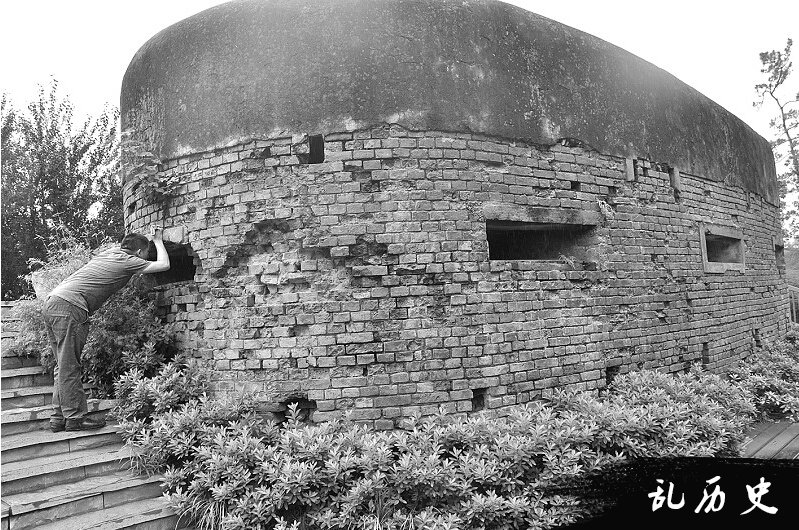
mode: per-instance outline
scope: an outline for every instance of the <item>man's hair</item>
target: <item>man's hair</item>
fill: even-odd
[[[140,249],[145,250],[149,248],[149,240],[147,237],[137,233],[131,233],[124,236],[120,244],[120,248],[124,250],[129,250],[134,252],[140,250]]]

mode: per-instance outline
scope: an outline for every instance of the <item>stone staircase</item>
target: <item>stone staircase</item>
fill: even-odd
[[[28,529],[91,530],[129,529],[148,530],[162,530],[184,528],[161,495],[160,476],[149,477],[137,475],[129,467],[129,448],[125,448],[114,424],[95,431],[53,433],[48,429],[53,380],[34,359],[10,356],[6,346],[14,333],[13,323],[3,307],[3,346],[0,376],[2,383],[0,405],[2,416],[0,439],[2,530]],[[90,399],[89,404],[90,416],[102,418],[114,403],[110,400]]]

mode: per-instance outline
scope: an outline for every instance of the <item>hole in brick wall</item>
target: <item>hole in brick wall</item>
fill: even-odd
[[[270,158],[272,155],[271,151],[271,147],[268,146],[260,150],[254,150],[251,154],[251,158],[262,158],[260,159]]]
[[[578,181],[571,181],[570,184],[570,189],[573,191],[580,191],[581,187],[581,183]]]
[[[558,140],[560,144],[566,147],[572,148],[577,147],[581,147],[585,145],[584,141],[574,138],[562,138]]]
[[[296,397],[284,400],[279,403],[279,411],[275,413],[276,420],[280,423],[284,423],[289,419],[290,413],[290,407],[296,404],[296,417],[299,422],[304,423],[311,423],[313,412],[318,409],[316,402],[303,397]]]
[[[136,205],[136,201],[132,201],[128,206],[127,210],[129,215],[132,215],[135,211]]]
[[[308,160],[310,164],[317,164],[323,162],[325,158],[324,147],[324,139],[322,135],[312,135],[308,137],[309,147],[309,158]]]
[[[762,343],[761,336],[759,328],[755,328],[753,331],[753,335],[755,347],[760,348],[762,347]]]
[[[606,367],[605,374],[605,378],[606,386],[610,386],[615,378],[619,375],[621,366],[617,365],[615,366],[610,366]]]
[[[633,169],[633,177],[634,179],[638,176],[639,172],[639,164],[638,160],[634,158],[632,161]]]
[[[477,388],[472,390],[472,396],[471,401],[472,407],[472,411],[479,411],[485,409],[486,403],[487,388]]]
[[[780,275],[784,275],[786,270],[785,256],[784,249],[784,245],[775,244],[774,248],[776,265],[778,271]]]
[[[721,263],[743,263],[743,251],[741,239],[716,234],[706,233],[705,238],[707,261]]]
[[[703,367],[707,367],[710,364],[709,346],[707,342],[702,343],[701,362]]]
[[[581,260],[590,244],[586,237],[594,227],[587,225],[549,224],[509,221],[486,220],[486,231],[489,248],[489,259],[496,260],[524,259],[529,260],[556,260],[564,256],[572,256]]]
[[[364,365],[362,368],[362,374],[363,376],[367,376],[368,374],[368,366]]]
[[[156,273],[152,275],[157,285],[161,285],[184,281],[193,281],[196,273],[195,254],[190,245],[186,245],[165,241],[164,244],[170,259],[170,269],[160,273]],[[155,261],[157,257],[157,252],[154,244],[151,240],[148,252],[148,260]]]

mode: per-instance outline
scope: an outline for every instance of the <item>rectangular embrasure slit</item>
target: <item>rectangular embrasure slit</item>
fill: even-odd
[[[479,411],[485,409],[486,401],[487,388],[477,388],[472,390],[473,395],[471,399],[472,411]]]
[[[569,256],[583,253],[585,245],[584,236],[595,227],[588,225],[581,225],[525,222],[518,221],[486,220],[486,231],[489,249],[489,260],[556,260],[565,255]]]
[[[785,255],[784,249],[784,245],[779,244],[775,244],[774,247],[776,267],[780,275],[784,275],[786,270]]]
[[[716,234],[706,233],[705,237],[707,257],[707,262],[722,263],[743,263],[743,252],[741,239]]]
[[[322,135],[312,135],[308,137],[309,147],[309,164],[316,164],[324,162],[325,157],[324,146],[324,139]]]

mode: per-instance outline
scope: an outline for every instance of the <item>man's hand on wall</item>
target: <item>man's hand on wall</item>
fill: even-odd
[[[153,223],[150,228],[151,239],[154,241],[161,241],[163,238],[163,227],[159,224]]]

